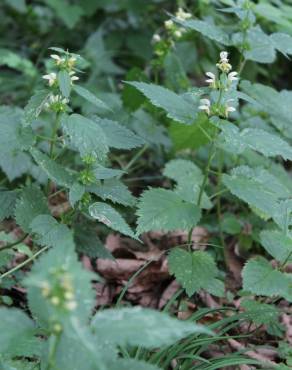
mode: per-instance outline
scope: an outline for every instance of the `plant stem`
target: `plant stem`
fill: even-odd
[[[123,169],[123,171],[127,172],[133,165],[143,154],[148,148],[148,144],[145,144],[136,154],[132,159]]]
[[[57,335],[53,334],[50,339],[51,340],[50,345],[48,360],[48,363],[46,369],[47,370],[53,369],[55,364],[55,356],[58,343],[59,339],[59,335]]]
[[[19,244],[26,239],[26,238],[29,234],[27,234],[27,233],[18,240],[10,244],[5,245],[0,247],[0,251],[1,251],[12,248],[17,245]]]
[[[53,126],[52,135],[50,141],[49,157],[52,159],[53,159],[54,150],[56,141],[57,141],[57,136],[60,120],[60,118],[61,116],[59,111],[56,115],[55,121]],[[46,192],[49,197],[50,188],[52,181],[49,179],[48,179]]]

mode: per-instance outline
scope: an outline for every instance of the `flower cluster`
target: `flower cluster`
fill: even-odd
[[[170,32],[174,37],[178,39],[182,37],[182,36],[186,31],[186,29],[182,27],[179,27],[170,19],[164,22],[164,23],[166,30]],[[178,8],[177,12],[175,13],[175,17],[180,21],[184,21],[191,18],[192,16],[192,14],[184,11],[182,8]]]
[[[48,281],[43,281],[41,285],[41,292],[43,297],[48,299],[52,305],[63,309],[67,311],[72,311],[76,309],[77,305],[75,298],[74,290],[73,288],[71,276],[67,273],[63,271],[53,271],[52,274],[54,279],[55,277],[56,283],[51,285]]]
[[[221,103],[222,92],[227,92],[230,88],[233,82],[238,80],[238,73],[235,71],[231,71],[232,65],[229,63],[228,54],[225,50],[220,53],[220,60],[216,65],[220,72],[219,77],[218,77],[212,72],[206,72],[207,77],[206,81],[211,89],[218,90],[219,92],[219,101],[212,105],[210,100],[205,98],[200,100],[199,109],[206,112],[208,115],[215,114],[224,115],[227,119],[230,112],[234,112],[236,110],[234,107],[230,106],[230,102],[234,101],[234,99],[228,99],[222,107]]]
[[[68,99],[59,94],[53,95],[55,94],[50,94],[46,103],[44,104],[44,108],[48,110],[50,109],[51,110],[55,112],[65,112],[67,109],[67,105],[69,101]]]

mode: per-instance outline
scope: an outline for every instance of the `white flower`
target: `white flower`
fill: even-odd
[[[69,301],[65,303],[65,307],[69,310],[71,311],[75,310],[77,306],[77,302],[72,300],[73,301]]]
[[[186,20],[192,17],[192,14],[189,13],[184,11],[182,8],[178,8],[178,10],[175,15],[176,15],[177,18],[182,21]]]
[[[211,87],[215,87],[216,81],[216,77],[214,73],[210,72],[206,72],[206,76],[209,77],[209,78],[205,81],[211,85]]]
[[[228,58],[228,52],[224,51],[223,51],[221,52],[220,53],[220,61],[223,62],[227,63],[229,61]]]
[[[168,20],[164,22],[165,28],[167,29],[171,29],[174,25],[173,21],[172,20]]]
[[[237,109],[231,106],[229,106],[229,102],[234,101],[234,99],[228,99],[226,103],[225,110],[225,115],[227,119],[230,112],[231,113],[237,111],[235,110]]]
[[[159,34],[154,34],[152,38],[152,42],[155,43],[157,43],[161,41],[161,38]]]
[[[174,33],[175,37],[180,38],[182,37],[182,31],[180,30],[176,30]]]
[[[200,100],[200,104],[198,108],[199,109],[205,111],[209,116],[210,112],[210,109],[211,103],[209,99],[202,99]]]
[[[55,60],[56,65],[59,65],[65,62],[65,58],[61,58],[60,56],[56,54],[53,54],[49,56],[51,57],[51,58]]]
[[[57,76],[55,72],[53,72],[42,76],[43,79],[48,80],[48,83],[50,87],[54,85],[57,80]]]
[[[72,85],[74,83],[72,82],[79,80],[79,77],[77,76],[75,76],[75,71],[70,71],[69,73],[71,80]]]
[[[230,82],[235,81],[239,80],[238,79],[238,77],[235,77],[239,74],[235,71],[231,72],[228,74],[228,79]]]

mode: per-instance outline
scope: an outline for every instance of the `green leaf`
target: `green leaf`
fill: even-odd
[[[89,214],[95,219],[116,231],[118,231],[125,235],[135,238],[135,236],[133,232],[122,216],[113,208],[107,204],[100,202],[96,202],[89,207]]]
[[[292,238],[287,235],[282,231],[276,230],[265,230],[260,233],[260,239],[261,243],[267,252],[277,260],[281,263],[288,262],[292,262]]]
[[[235,215],[231,214],[227,214],[225,213],[223,218],[222,221],[222,231],[231,235],[234,235],[239,234],[242,228],[242,226],[240,222]]]
[[[82,97],[89,102],[98,108],[106,109],[107,110],[111,110],[104,102],[95,96],[95,95],[85,88],[78,85],[74,85],[74,90],[78,95]]]
[[[224,45],[229,45],[231,44],[229,36],[222,28],[217,26],[210,22],[199,20],[194,20],[194,19],[182,21],[175,19],[176,22],[181,25],[185,28],[190,30],[194,30],[200,33],[204,36],[212,40]]]
[[[65,187],[69,188],[74,184],[75,177],[72,173],[62,166],[37,149],[34,148],[30,150],[33,157],[36,162],[40,167],[47,175],[51,179],[57,184]]]
[[[20,200],[17,200],[15,210],[15,216],[17,224],[26,232],[29,233],[30,231],[30,225],[33,220],[39,215],[45,214],[49,214],[49,210],[48,208],[47,201],[40,189],[36,185],[32,185],[23,189]]]
[[[286,54],[292,54],[292,38],[290,35],[283,33],[279,33],[274,33],[270,35],[270,39],[271,39],[273,43],[275,48],[279,51],[286,56],[288,55]]]
[[[111,120],[106,119],[102,119],[95,117],[94,119],[101,128],[106,136],[108,145],[110,147],[120,149],[130,149],[142,146],[144,144],[145,144],[144,140],[125,127],[122,126],[116,122]]]
[[[27,348],[29,351],[33,342],[35,343],[34,335],[35,327],[33,322],[25,313],[20,310],[14,308],[10,309],[5,308],[1,307],[0,310],[0,329],[1,333],[0,340],[0,354],[8,356],[8,355],[12,356],[23,355],[29,356],[29,353],[25,354]]]
[[[17,199],[19,195],[19,191],[0,190],[0,221],[13,215],[16,202]]]
[[[274,217],[278,207],[280,199],[289,197],[290,191],[274,176],[266,170],[259,168],[252,169],[246,166],[242,166],[234,169],[230,175],[224,174],[222,178],[223,182],[232,193],[249,204],[250,206],[255,208],[269,217]]]
[[[52,327],[53,323],[58,322],[65,326],[68,324],[73,317],[77,318],[81,325],[86,325],[94,306],[94,293],[91,287],[90,280],[96,276],[83,268],[71,246],[67,244],[53,248],[40,256],[38,260],[34,264],[29,275],[24,281],[25,286],[28,287],[28,296],[29,306],[34,318],[36,318],[43,328],[48,328]],[[68,308],[66,304],[70,301],[75,302],[76,306]],[[64,295],[66,291],[72,292],[72,297],[66,298]],[[55,305],[51,298],[56,296],[59,300]]]
[[[149,349],[172,344],[181,339],[191,334],[210,334],[209,330],[200,325],[197,325],[191,322],[181,321],[171,318],[167,314],[152,310],[139,307],[132,308],[110,309],[97,312],[93,318],[92,322],[92,326],[95,336],[111,343],[115,343],[124,346],[124,345],[139,346]]]
[[[275,135],[261,129],[246,128],[241,131],[235,126],[231,125],[222,125],[222,132],[221,136],[231,149],[232,152],[240,154],[241,153],[248,148],[255,150],[261,153],[265,156],[269,157],[282,156],[284,160],[292,160],[292,147],[278,136]]]
[[[57,76],[58,82],[62,95],[67,98],[70,96],[71,88],[71,79],[69,74],[66,70],[62,70],[60,71],[59,71]]]
[[[259,26],[247,30],[247,41],[249,45],[249,49],[246,51],[244,53],[246,59],[254,61],[261,63],[273,63],[276,57],[276,53],[272,42],[269,36],[265,34]]]
[[[183,201],[175,192],[160,188],[155,189],[151,189],[144,191],[139,201],[137,213],[138,217],[138,222],[137,233],[140,234],[151,230],[154,231],[161,230],[170,231],[180,229],[189,230],[197,224],[201,216],[200,210],[196,205]]]
[[[202,146],[208,143],[213,134],[215,128],[210,122],[206,115],[200,114],[195,122],[191,125],[187,126],[183,126],[176,123],[172,123],[169,128],[169,133],[174,145],[175,150],[193,149],[197,149]]]
[[[273,324],[273,323],[278,321],[279,316],[280,312],[279,311],[274,305],[270,304],[261,303],[254,300],[243,300],[241,304],[241,307],[245,309],[248,318],[258,325],[268,325]]]
[[[86,222],[78,224],[74,227],[74,235],[75,243],[77,247],[77,251],[90,257],[91,258],[96,258],[96,257],[104,259],[114,259],[112,255],[109,250],[105,248],[105,247],[101,241],[98,236],[98,232],[95,227],[93,227],[89,224],[87,219]]]
[[[85,192],[85,186],[77,182],[76,182],[70,187],[69,196],[69,201],[72,207],[74,207],[75,206],[77,202],[81,200]]]
[[[154,105],[165,110],[168,117],[178,122],[186,124],[192,124],[196,118],[197,114],[197,110],[196,106],[198,102],[198,99],[194,100],[193,105],[182,96],[175,93],[161,86],[139,82],[126,82],[130,85],[135,87],[147,97],[151,102]]]
[[[93,185],[88,187],[87,191],[91,192],[97,195],[103,200],[110,200],[114,203],[118,203],[127,206],[134,206],[136,202],[136,198],[132,195],[128,188],[118,179],[109,179],[98,185]]]
[[[108,367],[112,370],[138,370],[136,369],[143,370],[161,370],[161,368],[149,363],[147,363],[143,361],[138,361],[138,360],[127,358],[123,359],[119,359],[115,361],[110,362]]]
[[[291,291],[291,278],[288,277],[288,275],[274,269],[267,260],[261,257],[257,257],[248,261],[244,268],[242,273],[243,281],[243,289],[257,295],[262,295],[270,297],[277,296],[284,296],[287,300],[292,300]]]
[[[31,231],[39,236],[36,240],[37,243],[44,246],[57,247],[61,248],[66,247],[74,249],[73,235],[69,228],[66,225],[58,223],[52,216],[48,215],[40,215],[33,219],[30,225]]]
[[[99,180],[105,180],[113,178],[118,177],[118,178],[126,172],[123,171],[118,169],[106,168],[100,165],[94,167],[93,171],[96,179]]]
[[[95,155],[98,160],[104,160],[108,151],[107,139],[105,134],[98,124],[93,121],[78,114],[73,114],[68,117],[62,121],[62,126],[64,131],[70,138],[72,144],[80,153],[82,157],[89,155]]]
[[[83,9],[79,5],[70,3],[66,0],[45,0],[48,5],[52,7],[55,11],[57,15],[64,23],[69,29],[73,29],[80,19],[84,13]]]
[[[9,180],[12,181],[27,173],[31,170],[33,164],[30,158],[26,153],[21,152],[18,152],[14,153],[6,153],[5,155],[1,155],[0,158],[0,165],[3,171],[6,175]]]
[[[23,121],[22,121],[24,126],[28,126],[32,124],[38,117],[43,110],[49,98],[50,94],[51,93],[47,90],[40,90],[35,93],[30,99],[24,109],[24,116]]]
[[[214,260],[209,253],[201,251],[189,252],[175,247],[168,256],[168,261],[170,272],[175,275],[177,280],[184,288],[189,296],[192,296],[193,294],[201,289],[209,290],[215,283],[217,287],[217,282],[215,282],[218,271]]]
[[[32,61],[24,57],[23,53],[20,52],[20,54],[17,53],[5,48],[0,48],[0,66],[4,65],[9,67],[9,68],[17,70],[31,79],[36,77],[37,73],[37,70]]]

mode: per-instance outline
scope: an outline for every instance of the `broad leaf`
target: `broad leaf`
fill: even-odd
[[[261,243],[267,252],[278,261],[281,263],[287,262],[292,262],[292,238],[288,235],[286,235],[283,231],[275,230],[263,230],[260,235],[260,239]]]
[[[0,222],[4,219],[13,215],[16,202],[17,199],[19,195],[19,191],[0,190]]]
[[[30,125],[37,119],[40,114],[44,109],[47,102],[49,98],[50,92],[47,90],[40,90],[35,93],[30,99],[28,103],[25,107],[24,110],[23,125],[26,126]]]
[[[155,189],[150,189],[145,191],[139,200],[137,213],[138,217],[138,222],[137,233],[140,234],[151,230],[154,231],[161,230],[170,231],[180,229],[189,230],[197,224],[201,216],[200,209],[195,205],[185,201],[179,196],[175,192],[160,188]]]
[[[95,95],[85,88],[78,85],[75,85],[74,87],[74,91],[79,95],[98,108],[107,109],[105,110],[110,110],[110,109],[102,100],[98,99]]]
[[[58,82],[62,95],[67,98],[70,96],[71,86],[71,79],[69,74],[66,70],[62,70],[60,71],[59,71],[57,76]]]

